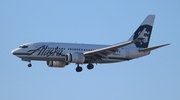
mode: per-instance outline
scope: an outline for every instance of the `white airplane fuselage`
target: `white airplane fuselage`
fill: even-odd
[[[103,45],[87,44],[69,43],[62,43],[44,42],[40,42],[36,43],[32,43],[22,44],[27,46],[27,48],[17,48],[12,51],[14,55],[16,55],[26,61],[33,60],[50,61],[60,61],[64,62],[65,60],[65,54],[70,52],[71,53],[83,53],[89,51],[91,51],[109,46],[110,45]],[[139,52],[139,49],[134,47],[124,46],[126,47],[119,48],[118,51],[105,57],[101,58],[102,60],[91,62],[92,63],[111,63],[125,61],[140,57],[144,56],[149,54],[151,52]]]

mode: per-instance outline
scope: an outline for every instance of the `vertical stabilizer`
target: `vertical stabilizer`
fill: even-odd
[[[133,45],[135,44],[136,47],[141,48],[147,48],[149,44],[150,39],[152,30],[155,17],[155,15],[148,15],[146,18],[141,24],[131,37],[129,40],[133,40],[137,38],[140,34],[141,32],[143,36],[142,39],[137,42],[136,41]]]

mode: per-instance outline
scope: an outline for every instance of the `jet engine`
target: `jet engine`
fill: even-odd
[[[47,66],[52,67],[57,67],[62,68],[69,64],[70,63],[65,62],[55,61],[46,61]]]
[[[85,62],[85,55],[84,57],[83,53],[67,53],[65,56],[65,61],[68,62],[76,63],[81,64]]]

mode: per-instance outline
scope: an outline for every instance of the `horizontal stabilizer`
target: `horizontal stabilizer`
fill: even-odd
[[[169,43],[167,44],[165,44],[161,45],[148,48],[145,48],[138,51],[142,52],[146,52],[149,51],[162,47],[169,45],[171,44]]]

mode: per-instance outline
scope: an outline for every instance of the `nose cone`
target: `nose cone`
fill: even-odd
[[[14,56],[15,54],[15,50],[12,50],[11,52]]]
[[[17,55],[18,53],[18,49],[15,49],[10,52],[14,55]]]

